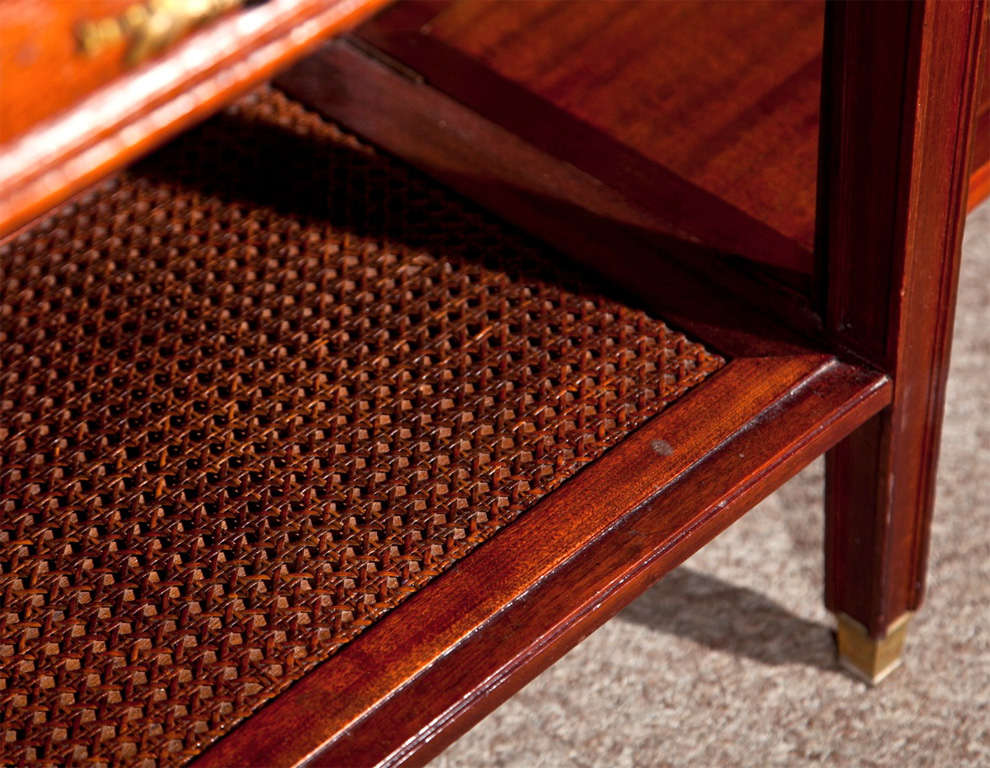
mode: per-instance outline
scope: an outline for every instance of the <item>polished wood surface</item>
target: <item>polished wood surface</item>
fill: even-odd
[[[830,5],[827,17],[819,241],[827,330],[836,343],[856,352],[890,374],[894,382],[893,405],[831,452],[827,462],[826,598],[830,608],[862,624],[873,637],[884,638],[889,627],[920,605],[924,591],[925,569],[958,274],[982,9],[982,3],[904,3]]]
[[[822,13],[820,3],[624,3],[459,0],[447,3],[400,3],[360,29],[360,36],[424,76],[431,84],[543,150],[586,171],[653,216],[671,234],[797,271],[811,272],[813,234]]]
[[[136,158],[180,130],[196,122],[293,61],[330,34],[352,26],[382,4],[384,0],[272,0],[260,6],[236,12],[195,33],[150,64],[125,73],[50,120],[0,146],[0,234],[11,231],[111,171]],[[3,80],[5,109],[16,112],[24,99],[31,99],[31,87],[6,94],[7,79]],[[61,90],[40,67],[32,85],[35,91]],[[113,65],[93,75],[92,85],[109,76]],[[81,95],[78,82],[64,94],[65,100]],[[13,55],[23,56],[24,43],[13,48]],[[65,32],[59,15],[58,35]],[[120,51],[107,50],[106,57],[117,55]],[[25,82],[14,77],[18,89]],[[47,39],[47,32],[39,31],[40,38]]]
[[[732,4],[416,1],[390,8],[349,41],[329,44],[278,80],[291,94],[555,245],[645,308],[732,359],[727,367],[605,454],[443,575],[404,602],[199,757],[196,765],[420,765],[817,455],[828,450],[826,597],[829,607],[880,639],[921,604],[974,114],[981,108],[974,87],[983,3],[897,2],[862,4]],[[265,21],[248,28],[223,19],[171,53],[188,57],[122,76],[113,95],[96,93],[82,106],[105,117],[99,130],[81,125],[78,111],[0,149],[0,227],[11,228],[197,118],[310,47],[320,36],[355,22],[373,2],[272,2],[248,12]],[[160,90],[140,89],[154,71],[163,76]]]
[[[990,195],[990,50],[990,5],[985,13],[982,41],[982,56],[978,71],[978,84],[973,131],[969,192],[967,205],[968,210],[972,210]]]
[[[690,396],[660,415],[433,584],[409,600],[192,764],[197,768],[234,765],[421,765],[662,575],[682,561],[825,448],[885,405],[890,394],[887,379],[813,352],[786,354],[738,359]],[[388,670],[371,676],[368,669]]]
[[[92,56],[87,56],[81,48],[78,36],[79,25],[85,20],[115,17],[133,4],[133,0],[86,0],[70,3],[57,0],[7,0],[0,5],[0,143],[8,141],[34,124],[61,111],[123,72],[123,45],[109,47]]]
[[[889,373],[895,379],[895,405],[845,441],[829,458],[828,603],[878,636],[920,603],[952,316],[973,109],[982,4],[892,4],[830,5],[822,115],[815,274],[808,296],[819,305],[821,325],[800,322],[801,302],[791,307],[788,323]],[[621,78],[585,79],[601,63],[544,61],[542,46],[516,46],[519,33],[504,17],[522,17],[535,6],[508,9],[473,3],[399,5],[360,32],[375,47],[364,54],[378,64],[356,65],[353,49],[324,49],[320,62],[303,64],[284,81],[303,99],[369,134],[404,156],[578,256],[631,290],[645,282],[670,287],[648,258],[618,266],[606,251],[594,253],[595,230],[649,241],[652,223],[633,216],[607,195],[616,190],[615,178],[589,160],[564,164],[554,130],[585,130],[586,123],[541,110],[572,82],[564,77],[557,92],[541,77],[542,67],[569,72],[586,88],[612,89]],[[393,92],[402,92],[398,112],[415,125],[412,139],[396,125],[375,117],[355,87],[340,84],[352,78],[363,84],[382,80],[373,67],[391,71]],[[486,87],[509,78],[490,74],[496,64],[535,91],[516,103],[533,109],[508,110],[510,89],[493,102]],[[696,240],[674,227],[657,243],[690,261],[703,256]],[[490,19],[502,37],[459,26],[460,12],[476,20],[475,11]],[[741,279],[735,292],[779,315],[779,308]],[[466,115],[437,96],[434,89],[447,90],[474,116]],[[449,50],[456,40],[463,61],[475,61],[458,70]],[[566,29],[566,18],[544,3],[541,7]],[[502,140],[492,122],[508,130],[512,139]],[[597,190],[581,174],[607,183]],[[543,118],[535,129],[524,124],[535,115]],[[437,66],[442,59],[455,74],[445,74]],[[587,144],[608,153],[607,141]],[[472,48],[476,34],[488,42]],[[867,585],[860,583],[867,562]]]
[[[57,115],[101,87],[161,54],[187,34],[243,4],[243,0],[194,0],[163,2],[140,0],[5,0],[0,6],[0,143],[9,141],[35,124]]]
[[[744,295],[749,303],[810,337],[820,332],[822,325],[808,298],[810,290],[804,283],[785,284],[774,274],[753,271],[751,263],[723,258],[712,249],[656,231],[656,220],[591,175],[536,147],[409,73],[351,38],[333,40],[279,76],[275,82],[288,93],[419,168],[576,259],[605,274],[627,292],[652,295],[670,313],[670,301],[677,296],[664,273],[664,263],[673,257],[702,275],[715,291]],[[729,353],[727,335],[724,327],[719,334],[719,347]],[[683,327],[693,327],[698,318],[687,318]],[[617,248],[624,252],[622,260],[611,257]],[[642,280],[644,274],[656,275],[656,280]]]

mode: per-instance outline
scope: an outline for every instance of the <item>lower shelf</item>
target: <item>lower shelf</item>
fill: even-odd
[[[663,575],[888,401],[886,382],[826,358],[811,356],[773,361],[735,361],[688,397],[669,408],[366,632],[205,753],[196,766],[259,765],[418,765],[427,761]]]
[[[309,759],[333,765],[421,762],[789,476],[889,402],[887,380],[819,352],[670,267],[652,265],[663,302],[684,332],[670,329],[646,300],[632,305],[555,255],[271,90],[264,90],[3,245],[0,524],[3,599],[4,761],[288,766]]]

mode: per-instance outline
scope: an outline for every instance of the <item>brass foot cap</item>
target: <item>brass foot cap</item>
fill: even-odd
[[[870,684],[875,685],[885,678],[900,664],[910,613],[900,616],[888,629],[884,638],[872,638],[865,627],[843,614],[837,614],[837,636],[839,660],[842,666]]]

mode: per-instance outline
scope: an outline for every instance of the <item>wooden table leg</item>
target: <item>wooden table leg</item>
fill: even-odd
[[[921,603],[957,283],[975,77],[983,3],[929,2],[829,3],[826,13],[817,247],[827,329],[837,344],[887,372],[894,380],[893,404],[834,449],[827,460],[826,603],[839,618],[839,649],[845,663],[875,682],[897,663],[908,617]]]

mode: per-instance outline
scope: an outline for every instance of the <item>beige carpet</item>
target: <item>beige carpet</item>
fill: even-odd
[[[793,766],[823,764],[842,766],[990,766],[990,333],[990,203],[985,203],[968,218],[931,555],[928,601],[912,624],[904,665],[874,690],[836,669],[830,616],[822,607],[822,465],[818,461],[683,566],[661,581],[434,761],[435,768],[503,766]]]

